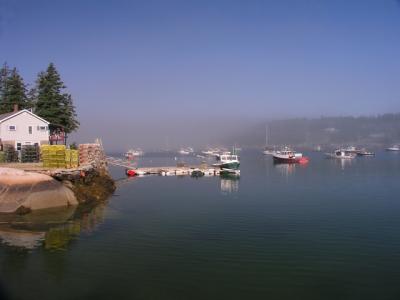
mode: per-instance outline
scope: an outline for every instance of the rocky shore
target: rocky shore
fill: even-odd
[[[27,171],[10,168],[0,168],[0,213],[16,213],[23,214],[35,210],[50,208],[74,206],[84,203],[95,201],[101,201],[106,199],[115,191],[115,185],[113,180],[108,173],[106,168],[100,168],[92,165],[88,165],[82,168],[71,170],[47,170]]]

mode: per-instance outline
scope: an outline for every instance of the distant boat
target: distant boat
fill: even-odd
[[[142,156],[144,153],[141,149],[137,148],[139,149],[129,149],[124,155],[126,158],[131,159],[138,156]]]
[[[356,157],[356,155],[357,154],[346,151],[346,149],[340,149],[336,150],[332,153],[325,153],[325,156],[328,158],[345,159],[352,159]]]
[[[194,152],[194,149],[190,147],[185,147],[187,148],[182,148],[179,150],[179,154],[184,155],[188,155]]]
[[[287,147],[281,151],[277,151],[273,153],[273,158],[275,163],[308,163],[309,159],[306,157],[304,157],[302,153],[297,153]]]
[[[275,151],[274,147],[268,146],[268,126],[266,126],[266,131],[265,142],[265,146],[263,152],[264,155],[272,155]]]
[[[214,157],[221,151],[218,149],[208,149],[201,152],[201,153],[207,156],[214,156]]]
[[[386,151],[400,151],[400,145],[394,145],[394,146],[387,148],[386,147]]]

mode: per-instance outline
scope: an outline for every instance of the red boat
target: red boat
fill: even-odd
[[[302,155],[302,153],[297,153],[291,150],[285,149],[286,150],[276,151],[273,155],[274,164],[275,163],[297,163],[304,164],[309,162],[308,158]]]
[[[131,169],[127,169],[126,171],[126,175],[131,177],[132,176],[136,176],[137,174],[137,172],[135,170]]]

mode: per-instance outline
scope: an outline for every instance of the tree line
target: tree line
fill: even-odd
[[[39,73],[35,82],[34,86],[29,89],[27,84],[26,84],[16,68],[10,68],[7,63],[4,63],[0,70],[0,114],[8,113],[13,111],[15,104],[20,109],[31,109],[37,115],[51,123],[51,129],[62,128],[64,132],[69,133],[75,131],[79,126],[76,110],[73,101],[72,96],[66,92],[66,87],[62,81],[60,76],[54,64],[50,63],[45,71]]]

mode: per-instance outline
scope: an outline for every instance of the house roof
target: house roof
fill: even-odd
[[[14,114],[14,112],[10,112],[12,113],[8,113],[0,114],[0,122],[4,119],[5,119]]]
[[[0,114],[0,123],[2,123],[4,121],[14,117],[24,112],[26,112],[31,115],[44,122],[48,124],[50,124],[51,123],[47,121],[40,117],[28,110],[24,109],[16,112],[4,113],[6,114]]]

